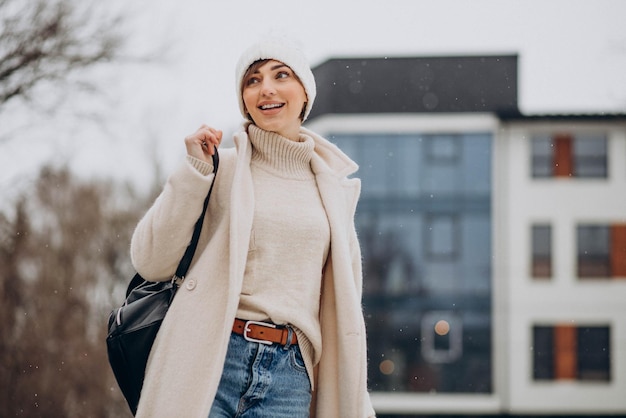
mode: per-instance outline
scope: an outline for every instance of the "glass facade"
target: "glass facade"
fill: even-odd
[[[356,222],[363,253],[364,283],[364,305],[368,330],[370,387],[374,391],[464,393],[491,393],[492,387],[491,233],[491,185],[492,133],[458,134],[368,134],[332,134],[328,137],[360,165],[358,176],[363,181]]]

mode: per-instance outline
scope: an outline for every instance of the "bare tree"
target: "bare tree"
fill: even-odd
[[[131,188],[103,181],[80,181],[66,169],[43,168],[33,190],[26,190],[16,202],[11,214],[0,213],[0,364],[0,416],[122,417],[130,415],[108,365],[105,341],[108,312],[122,301],[125,288],[133,273],[128,254],[130,235],[138,219],[152,198],[139,197]]]
[[[34,184],[19,192],[15,199],[4,199],[0,212],[0,416],[121,417],[130,415],[108,365],[105,341],[107,316],[112,307],[121,302],[125,287],[132,274],[128,252],[129,238],[137,220],[148,204],[146,198],[139,197],[131,188],[104,181],[80,181],[66,168],[57,169],[43,168]],[[98,64],[120,59],[122,45],[121,18],[104,2],[89,0],[0,0],[0,120],[16,109],[29,108],[44,101],[40,93],[86,81],[97,82],[89,70],[97,68]],[[21,101],[29,101],[28,106],[22,106]]]
[[[70,74],[93,66],[99,63],[110,61],[118,57],[122,40],[120,30],[121,18],[103,10],[90,1],[52,0],[0,0],[0,115],[7,102],[16,98],[29,99],[35,88],[44,82],[65,83]]]

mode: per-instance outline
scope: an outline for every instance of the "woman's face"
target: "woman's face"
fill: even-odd
[[[304,88],[295,74],[287,65],[275,60],[269,60],[244,77],[242,95],[245,108],[256,125],[262,129],[268,131],[275,132],[291,140],[298,141],[301,122],[300,117],[307,99]]]

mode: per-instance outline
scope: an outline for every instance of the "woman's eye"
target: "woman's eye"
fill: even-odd
[[[290,76],[291,75],[287,72],[285,71],[281,71],[277,73],[276,77],[277,79],[286,78]]]
[[[258,83],[260,80],[256,77],[251,77],[246,81],[246,85],[250,85]]]

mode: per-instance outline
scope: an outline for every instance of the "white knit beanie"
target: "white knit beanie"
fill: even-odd
[[[316,86],[314,77],[307,60],[302,50],[292,43],[285,39],[279,38],[268,38],[257,43],[248,48],[241,56],[236,67],[236,90],[240,108],[242,115],[247,118],[242,96],[242,87],[243,77],[250,65],[259,60],[267,59],[271,59],[282,62],[291,68],[301,81],[307,96],[307,103],[303,118],[303,122],[307,118],[311,110],[316,94]]]

